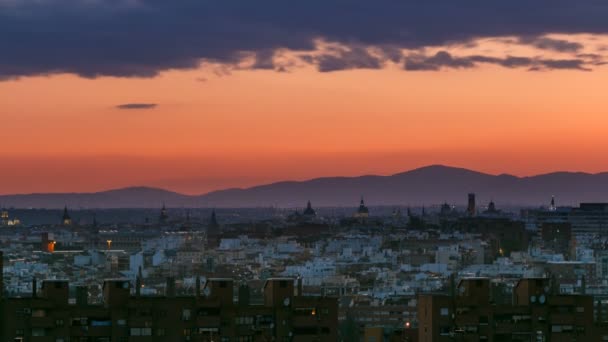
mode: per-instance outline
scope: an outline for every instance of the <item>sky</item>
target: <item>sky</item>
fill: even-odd
[[[387,175],[431,164],[458,166],[495,174],[506,173],[523,176],[563,170],[593,172],[608,171],[608,98],[605,85],[608,78],[608,2],[555,0],[494,2],[482,1],[313,0],[299,3],[281,1],[141,0],[0,0],[0,143],[2,147],[0,194],[43,192],[84,192],[143,185],[160,187],[192,195],[219,189],[249,186],[282,180],[301,180],[325,176]]]

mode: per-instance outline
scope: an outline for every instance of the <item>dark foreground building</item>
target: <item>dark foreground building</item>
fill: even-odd
[[[338,341],[338,304],[335,298],[302,296],[300,286],[294,286],[294,280],[287,278],[268,279],[263,287],[264,303],[257,305],[250,304],[248,287],[240,287],[236,297],[232,279],[209,279],[202,290],[197,289],[195,296],[175,296],[172,282],[168,281],[167,295],[160,297],[140,296],[138,290],[132,296],[129,280],[105,280],[103,287],[103,304],[95,305],[87,303],[86,288],[77,288],[75,301],[70,301],[68,281],[44,281],[40,292],[26,298],[0,298],[0,341],[104,342],[117,341],[231,341],[235,342],[260,341]]]
[[[418,303],[418,330],[420,342],[455,341],[534,341],[542,342],[553,341],[607,341],[608,336],[606,328],[594,323],[594,305],[592,296],[580,295],[554,295],[548,279],[521,279],[513,290],[513,297],[510,303],[497,303],[492,296],[492,288],[488,278],[463,279],[457,287],[453,296],[441,295],[420,295]]]

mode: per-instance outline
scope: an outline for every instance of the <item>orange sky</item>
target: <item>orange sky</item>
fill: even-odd
[[[246,186],[273,181],[337,175],[390,174],[429,164],[449,164],[494,173],[525,175],[561,170],[597,172],[608,170],[608,100],[605,87],[608,69],[599,67],[592,72],[572,71],[533,72],[489,66],[466,70],[450,70],[434,72],[406,72],[390,66],[382,70],[361,70],[321,73],[310,67],[301,67],[286,73],[244,70],[218,77],[208,65],[197,70],[164,72],[160,77],[144,79],[110,78],[84,79],[68,74],[0,82],[0,126],[3,160],[0,170],[0,194],[57,191],[92,191],[134,185],[159,186],[186,193],[199,193],[232,186]],[[119,110],[114,107],[124,103],[157,103],[157,108],[146,110]]]

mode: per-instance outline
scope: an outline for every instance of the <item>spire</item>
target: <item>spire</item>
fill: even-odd
[[[365,203],[362,195],[360,202],[360,205],[355,216],[359,217],[360,218],[365,218],[369,216],[369,210],[365,205]]]
[[[219,223],[218,223],[216,214],[215,209],[212,209],[212,211],[209,223],[209,228],[213,228],[215,229],[219,228]]]
[[[164,201],[161,210],[161,212],[159,218],[159,222],[161,223],[165,223],[167,222],[169,217],[168,216],[166,207]]]
[[[304,210],[303,215],[308,216],[315,216],[316,214],[315,210],[312,207],[310,199],[307,204],[307,208]]]
[[[68,210],[67,205],[65,205],[62,218],[62,224],[68,226],[72,224],[72,220],[68,212]]]

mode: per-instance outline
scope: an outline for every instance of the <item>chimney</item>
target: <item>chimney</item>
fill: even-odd
[[[139,297],[141,294],[141,290],[142,284],[141,279],[139,275],[136,276],[135,289],[135,293],[136,297]]]
[[[239,286],[238,301],[239,306],[248,306],[250,302],[250,289],[248,285],[246,284],[242,284]]]
[[[586,294],[586,278],[584,274],[581,279],[581,294],[584,295]]]
[[[35,298],[37,297],[37,280],[35,276],[32,280],[32,297]]]
[[[128,302],[130,295],[130,282],[127,280],[105,280],[103,286],[103,293],[104,303],[105,307],[124,307]]]
[[[69,303],[69,285],[68,281],[64,280],[46,280],[42,282],[41,292],[43,297],[52,302],[58,306],[67,306]]]
[[[175,297],[175,278],[173,277],[167,277],[166,282],[166,297],[171,297],[169,298]]]
[[[87,286],[77,286],[76,289],[76,304],[79,306],[86,306],[88,303],[88,290]]]
[[[303,296],[303,281],[301,276],[298,276],[297,281],[297,296]]]

